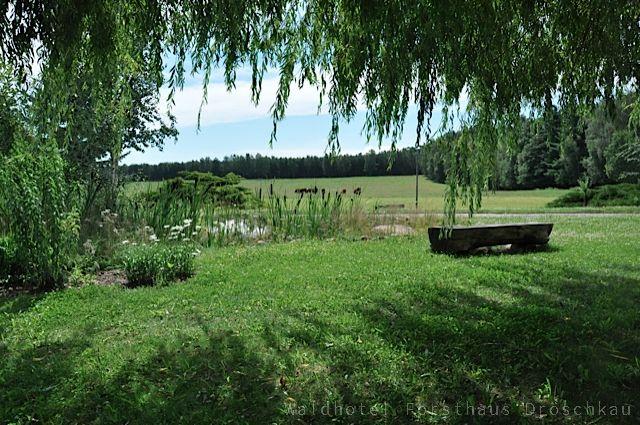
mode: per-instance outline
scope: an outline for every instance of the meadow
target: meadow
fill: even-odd
[[[49,423],[486,423],[637,423],[640,417],[640,319],[637,308],[640,300],[640,216],[595,217],[556,217],[549,250],[527,254],[460,257],[431,254],[425,234],[365,240],[305,240],[206,249],[198,259],[196,276],[182,283],[134,289],[96,285],[0,299],[0,423],[44,422]]]
[[[274,190],[280,193],[293,194],[296,188],[317,186],[332,191],[346,189],[351,192],[358,187],[362,189],[362,196],[369,207],[373,207],[377,204],[404,204],[406,209],[413,209],[415,204],[415,176],[383,176],[379,177],[320,178],[316,179],[280,179],[273,181]],[[547,203],[564,193],[562,189],[538,189],[523,191],[504,191],[488,192],[483,201],[483,211],[515,211],[532,210],[544,208]],[[420,175],[419,182],[419,209],[424,210],[441,212],[444,207],[444,196],[447,185],[431,182]],[[252,189],[267,188],[272,182],[267,180],[245,180],[244,185]]]
[[[363,201],[370,211],[377,205],[404,204],[406,209],[414,209],[415,201],[415,176],[377,176],[375,177],[317,178],[309,179],[283,179],[269,180],[251,179],[243,180],[241,184],[246,187],[255,191],[262,190],[265,194],[272,184],[275,192],[281,195],[296,196],[295,190],[299,188],[323,188],[330,192],[340,191],[345,188],[350,195],[357,188],[361,188]],[[540,211],[544,210],[547,204],[567,192],[566,190],[553,188],[547,189],[503,191],[487,192],[484,198],[482,212],[507,212]],[[431,182],[420,175],[419,182],[419,209],[423,211],[442,212],[444,207],[444,196],[447,185]],[[157,186],[158,182],[137,182],[128,184],[127,191],[133,193],[144,191]],[[465,207],[461,205],[463,213]]]

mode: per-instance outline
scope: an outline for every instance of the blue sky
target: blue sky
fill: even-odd
[[[197,116],[203,95],[202,80],[197,76],[191,76],[186,81],[184,89],[175,95],[175,106],[171,109],[177,120],[177,127],[180,133],[176,143],[168,142],[162,151],[151,149],[144,152],[132,152],[122,160],[125,164],[185,161],[207,157],[221,158],[234,154],[259,153],[264,155],[289,156],[321,155],[325,152],[331,120],[325,109],[317,114],[318,92],[314,87],[306,86],[301,89],[292,86],[286,118],[279,125],[277,142],[270,149],[268,142],[273,127],[269,111],[275,98],[278,82],[277,75],[273,73],[265,74],[260,103],[257,107],[250,102],[250,74],[244,69],[240,69],[237,76],[236,87],[231,93],[226,88],[219,73],[211,81],[208,87],[208,101],[202,110],[200,131],[197,131]],[[365,152],[371,149],[378,150],[377,141],[368,142],[361,132],[365,115],[364,109],[359,111],[351,122],[342,124],[340,133],[341,151],[345,153]],[[416,109],[411,107],[407,118],[404,133],[398,147],[415,145]],[[432,127],[437,127],[442,119],[438,109],[432,119]],[[166,111],[166,90],[162,90],[161,110]],[[386,140],[381,149],[388,149],[391,143]]]

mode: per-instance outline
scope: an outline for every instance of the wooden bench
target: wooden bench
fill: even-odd
[[[503,224],[472,226],[465,227],[461,226],[455,226],[451,229],[449,234],[442,232],[443,227],[429,227],[428,232],[433,252],[454,253],[466,253],[477,248],[510,244],[514,247],[523,248],[530,248],[539,247],[547,244],[553,227],[553,223],[528,223],[526,224]]]

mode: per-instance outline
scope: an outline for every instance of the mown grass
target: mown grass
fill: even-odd
[[[105,423],[476,423],[559,422],[636,423],[640,418],[640,229],[640,217],[592,218],[557,220],[550,251],[525,254],[457,257],[431,254],[425,236],[351,242],[342,240],[308,241],[209,249],[198,260],[198,275],[184,283],[155,288],[128,289],[96,286],[0,300],[0,422]],[[630,416],[622,416],[622,405],[630,405]],[[500,416],[489,416],[489,407],[500,409]],[[617,406],[617,416],[609,416],[611,406]],[[602,417],[598,403],[608,406]],[[591,417],[586,406],[596,406]]]

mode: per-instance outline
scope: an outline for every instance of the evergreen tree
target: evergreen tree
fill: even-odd
[[[619,182],[628,182],[633,183],[640,182],[640,141],[632,131],[628,130],[619,130],[614,132],[610,143],[605,149],[604,155],[606,160],[605,169],[607,175],[611,180]]]

